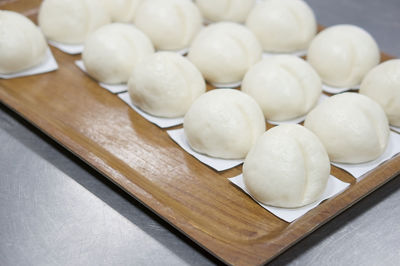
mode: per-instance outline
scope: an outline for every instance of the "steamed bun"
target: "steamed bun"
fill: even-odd
[[[207,81],[214,83],[231,83],[241,81],[249,68],[260,60],[262,56],[262,49],[254,34],[242,25],[231,22],[219,22],[206,27],[199,33],[193,42],[188,55],[189,60],[195,64],[201,72]]]
[[[39,24],[43,32],[48,39],[62,43],[73,44],[80,44],[84,42],[88,34],[103,25],[110,23],[110,16],[104,2],[100,0],[44,0],[41,5],[38,17]]]
[[[133,22],[136,14],[136,12],[139,6],[143,1],[144,0],[105,0],[111,17],[112,21],[117,22]]]
[[[295,56],[285,55],[281,55],[265,59],[250,68],[246,74],[242,83],[242,91],[253,97],[258,103],[263,111],[265,118],[269,120],[280,121],[288,120],[302,116],[309,112],[317,103],[321,94],[322,86],[320,78],[313,68],[305,61]]]
[[[292,52],[307,49],[311,41],[317,33],[317,25],[314,13],[307,3],[301,0],[265,0],[255,6],[249,15],[246,21],[246,25],[257,37],[260,41],[264,50],[270,52]]]
[[[219,158],[230,159],[239,159],[244,158],[257,139],[265,130],[265,121],[261,110],[257,103],[249,96],[237,90],[231,89],[215,89],[204,94],[195,101],[186,114],[184,118],[184,130],[191,148],[200,153]]]
[[[85,66],[89,75],[101,82],[111,84],[126,83],[128,80],[137,62],[149,55],[155,52],[151,42],[146,35],[132,25],[119,23],[114,23],[103,26],[88,36],[85,44],[82,56]]]
[[[356,26],[350,25],[338,25],[327,28],[318,34],[311,43],[308,51],[307,58],[308,62],[316,69],[324,83],[336,87],[350,87],[359,85],[367,72],[379,63],[380,59],[380,52],[377,44],[371,35],[364,30]]]
[[[18,13],[10,11],[4,11],[0,10],[0,74],[8,74],[21,71],[34,66],[42,62],[45,58],[48,47],[44,37],[40,30],[26,17]]]
[[[217,22],[221,21],[244,22],[249,13],[255,4],[255,0],[195,0],[196,3],[203,15],[207,20]]]
[[[205,92],[206,87],[205,82],[201,74],[189,60],[178,54],[171,52],[159,52],[147,57],[136,65],[129,81],[128,86],[128,90],[133,103],[146,112],[153,115],[163,117],[182,117],[187,111],[195,99]]]
[[[366,96],[356,93],[343,93],[331,97],[320,104],[309,113],[305,121],[305,126],[317,135],[324,145],[329,155],[331,161],[341,163],[361,163],[373,160],[379,157],[385,150],[388,142],[389,132],[388,120],[381,106]]]
[[[362,82],[360,88],[360,93],[366,95],[380,104],[383,108],[388,118],[391,125],[398,127],[400,127],[400,59],[396,59],[387,61],[373,68],[366,76]]]
[[[151,39],[156,49],[161,50],[180,50],[186,48],[188,48],[191,42],[202,26],[202,19],[200,11],[192,1],[184,0],[145,0],[139,7],[136,13],[135,24],[140,29]]]
[[[310,131],[302,126],[295,124],[279,125],[269,130],[259,138],[248,154],[243,165],[243,177],[246,188],[255,199],[264,204],[279,207],[291,208],[300,207],[311,203],[317,200],[324,193],[330,172],[330,164],[327,152],[317,137]]]

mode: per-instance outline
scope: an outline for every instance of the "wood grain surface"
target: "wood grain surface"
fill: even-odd
[[[116,96],[103,89],[93,80],[79,70],[73,63],[81,57],[67,55],[54,48],[50,48],[59,64],[59,70],[45,74],[8,80],[0,80],[0,101],[15,111],[97,170],[193,240],[226,263],[238,265],[255,265],[267,262],[364,197],[400,173],[400,155],[380,166],[358,183],[349,174],[332,166],[332,174],[351,185],[347,190],[335,197],[324,202],[301,218],[290,224],[276,217],[261,207],[239,189],[230,183],[227,178],[241,174],[241,166],[219,173],[204,165],[182,150],[170,139],[165,131],[147,121],[130,108]],[[0,1],[0,8],[14,10],[27,15],[35,21],[40,0]],[[383,60],[391,58],[383,54]]]

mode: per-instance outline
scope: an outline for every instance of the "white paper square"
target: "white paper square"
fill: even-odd
[[[334,196],[344,191],[350,184],[343,182],[335,177],[331,175],[328,180],[326,188],[322,196],[315,202],[305,206],[298,208],[282,208],[269,206],[261,203],[254,199],[247,190],[243,180],[243,174],[235,177],[228,179],[233,183],[240,188],[247,194],[255,200],[260,206],[274,214],[276,216],[290,223],[307,213],[309,211],[318,206],[321,202]]]
[[[161,128],[166,128],[175,126],[179,125],[183,123],[183,117],[179,118],[165,118],[153,116],[143,111],[139,108],[134,105],[133,104],[130,97],[128,92],[118,94],[118,96],[121,99],[133,109],[140,115],[150,122],[154,124],[155,124]]]
[[[167,130],[168,135],[182,148],[187,152],[200,161],[218,171],[222,171],[227,170],[243,163],[242,159],[238,160],[234,160],[215,158],[199,153],[193,150],[188,143],[187,139],[184,132],[183,128],[179,129],[173,130]]]
[[[299,57],[301,57],[306,56],[307,52],[307,50],[301,50],[292,52],[284,53],[279,53],[267,52],[263,52],[262,57],[264,59],[272,56],[283,55],[293,55]]]
[[[222,88],[220,89],[227,88],[235,88],[240,87],[242,82],[240,80],[239,82],[225,83],[212,83],[210,84],[216,88]]]
[[[390,126],[391,129],[396,132],[400,134],[400,127]]]
[[[128,84],[107,84],[100,82],[99,81],[99,85],[103,88],[114,94],[123,93],[121,92],[126,92],[128,89]]]
[[[84,45],[82,44],[66,44],[50,40],[48,40],[48,43],[53,46],[62,51],[68,54],[75,55],[80,54],[82,53],[84,49]]]
[[[29,76],[46,73],[53,71],[58,69],[58,65],[50,49],[48,49],[46,53],[46,57],[43,62],[38,65],[33,67],[16,73],[8,74],[0,74],[0,78],[5,79],[10,79],[20,77]]]
[[[303,116],[289,120],[283,121],[277,121],[267,120],[269,124],[275,125],[290,124],[296,124],[300,123],[304,121],[307,115],[305,115]],[[319,104],[328,98],[330,97],[322,93],[318,101],[318,105]]]
[[[107,84],[100,82],[97,83],[103,88],[114,94],[115,94],[127,91],[128,87],[128,85],[126,84]],[[87,74],[87,72],[84,64],[82,60],[78,60],[76,61],[75,62],[76,66],[81,69],[81,70]]]
[[[400,153],[400,135],[394,132],[390,132],[388,144],[386,149],[384,153],[377,159],[373,161],[359,164],[332,163],[334,165],[346,171],[352,175],[358,180],[361,180],[361,177],[366,173],[376,168],[377,166],[390,159],[397,154]]]
[[[359,90],[360,86],[361,85],[357,85],[351,88],[340,88],[334,87],[324,84],[323,83],[322,87],[325,92],[333,94],[337,94],[352,90]]]

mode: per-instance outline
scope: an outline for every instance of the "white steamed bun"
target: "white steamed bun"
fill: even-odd
[[[161,50],[181,50],[185,48],[188,48],[191,42],[202,26],[202,19],[201,14],[195,4],[188,0],[145,0],[139,7],[136,13],[135,24],[140,29],[151,39],[156,49]]]
[[[143,1],[144,0],[105,0],[111,17],[111,20],[115,22],[125,22],[129,23],[134,21],[137,10],[139,6]]]
[[[195,0],[196,3],[203,15],[207,20],[216,22],[223,21],[244,22],[249,13],[255,4],[255,0]]]
[[[110,16],[105,4],[102,0],[44,0],[41,5],[38,17],[39,24],[44,34],[48,39],[59,42],[70,44],[80,44],[84,42],[88,34],[103,25],[110,23]]]
[[[188,57],[199,69],[207,81],[214,83],[232,83],[241,81],[249,68],[260,60],[262,56],[262,49],[260,44],[252,32],[248,30],[245,26],[231,22],[219,22],[206,27],[199,33],[193,42],[189,52]]]
[[[366,96],[356,93],[344,93],[330,97],[322,102],[307,115],[304,125],[318,136],[324,145],[329,155],[331,161],[341,163],[361,163],[373,160],[377,158],[384,152],[388,142],[389,132],[388,120],[381,106]]]
[[[380,54],[378,46],[374,39],[369,33],[359,27],[352,25],[337,25],[328,28],[319,33],[312,41],[308,50],[307,59],[312,66],[316,69],[324,83],[336,87],[352,87],[360,84],[363,78],[367,72],[379,63],[380,59]]]
[[[231,89],[215,89],[204,94],[195,101],[186,114],[184,120],[184,130],[191,148],[200,153],[219,158],[230,159],[239,159],[244,158],[257,139],[265,130],[265,121],[261,110],[257,103],[249,96],[237,90]]]
[[[302,116],[309,112],[317,103],[321,94],[321,81],[318,75],[312,67],[305,61],[295,56],[287,55],[281,55],[265,59],[250,68],[243,79],[242,86],[242,91],[250,95],[258,102],[264,113],[265,118],[269,120],[278,121],[288,120]]]
[[[302,126],[295,124],[287,124],[275,127],[269,130],[260,137],[247,155],[243,167],[243,177],[246,188],[255,199],[264,204],[279,207],[291,208],[300,207],[311,203],[317,200],[324,193],[330,172],[330,164],[327,152],[318,138],[310,131]]]
[[[265,0],[256,5],[250,13],[246,21],[246,25],[257,37],[260,41],[264,50],[270,52],[292,52],[307,49],[311,41],[317,33],[317,25],[314,13],[307,3],[301,0]]]
[[[398,127],[400,127],[400,59],[395,59],[384,62],[372,69],[366,76],[362,82],[360,88],[360,93],[365,95],[376,101],[383,107],[391,125]]]
[[[40,63],[45,59],[48,47],[43,35],[36,25],[26,17],[18,13],[10,11],[4,11],[0,10],[0,74],[6,74],[15,73],[34,66]]]
[[[183,117],[195,99],[205,92],[206,88],[205,82],[201,74],[189,60],[179,54],[171,52],[159,52],[145,58],[137,64],[129,80],[128,89],[130,96],[134,104],[150,114],[162,117]]]
[[[119,23],[112,23],[104,26],[98,29],[87,37],[82,55],[83,61],[89,75],[101,82],[112,84],[126,83],[128,80],[137,62],[149,55],[155,52],[150,40],[146,35],[132,25]]]

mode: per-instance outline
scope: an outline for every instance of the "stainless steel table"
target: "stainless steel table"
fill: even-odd
[[[204,265],[215,264],[219,262],[110,182],[5,107],[0,103],[0,265]],[[272,265],[290,264],[295,265],[398,265],[400,260],[400,206],[400,178],[396,178],[316,231],[273,261]],[[381,50],[400,58],[400,0],[335,0],[306,0],[316,12],[319,23],[326,25],[349,23],[364,27],[378,40]]]

